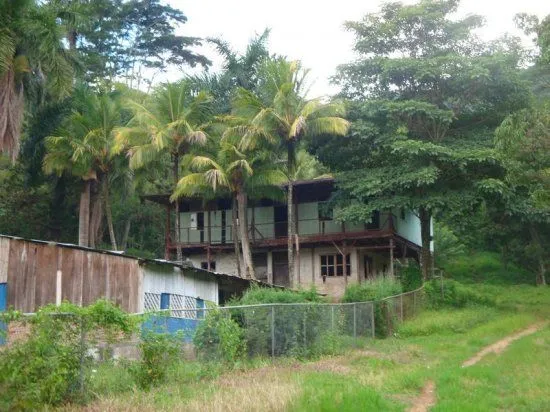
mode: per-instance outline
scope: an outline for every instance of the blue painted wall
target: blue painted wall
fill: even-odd
[[[182,339],[186,342],[192,342],[196,330],[199,324],[200,320],[179,318],[164,316],[158,316],[152,315],[142,326],[142,333],[153,332],[158,333],[182,334]]]
[[[6,310],[7,308],[7,284],[5,283],[0,283],[0,312]],[[6,344],[5,343],[6,339],[5,334],[7,330],[6,324],[2,322],[0,322],[0,345]]]

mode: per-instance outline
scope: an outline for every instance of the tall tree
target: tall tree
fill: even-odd
[[[288,224],[288,260],[290,285],[294,286],[294,245],[296,233],[296,222],[294,214],[293,180],[297,174],[296,156],[302,139],[306,137],[311,138],[324,134],[345,135],[348,129],[348,122],[344,118],[344,105],[340,103],[325,103],[320,99],[308,99],[304,97],[304,88],[307,72],[301,69],[299,62],[289,62],[281,58],[266,60],[260,71],[260,84],[257,94],[242,88],[238,89],[234,102],[234,114],[244,119],[245,124],[234,129],[242,132],[241,149],[252,150],[259,141],[268,142],[286,153],[287,194]]]
[[[63,35],[56,21],[56,14],[32,0],[13,1],[9,0],[0,0],[0,150],[10,156],[14,162],[19,152],[22,122],[25,108],[25,99],[38,93],[49,98],[66,97],[72,88],[73,75],[72,60],[62,44]]]
[[[127,163],[112,153],[115,129],[121,126],[121,118],[122,106],[119,98],[108,93],[96,94],[84,88],[76,96],[76,109],[68,118],[56,135],[46,138],[46,148],[47,152],[44,158],[44,169],[46,173],[55,173],[59,175],[68,172],[79,177],[82,181],[79,210],[79,245],[84,246],[96,247],[104,212],[106,214],[111,244],[114,250],[118,249],[113,227],[110,199],[110,176],[115,173],[120,173],[121,168],[127,167]]]
[[[550,105],[523,110],[508,117],[498,128],[495,135],[496,147],[503,156],[503,161],[506,167],[505,185],[498,181],[488,181],[484,189],[498,190],[504,200],[506,213],[520,220],[527,229],[531,237],[530,251],[536,258],[537,285],[546,285],[546,274],[550,256],[547,251],[550,240],[547,234],[550,223],[550,177],[548,173],[550,169]]]
[[[66,39],[70,48],[77,51],[83,63],[85,80],[92,83],[102,83],[106,80],[125,79],[130,86],[140,88],[143,82],[151,84],[156,73],[166,70],[169,66],[196,65],[209,66],[210,62],[206,57],[193,51],[193,47],[202,44],[199,38],[175,34],[188,19],[183,12],[168,5],[162,4],[160,0],[96,0],[92,1],[70,0],[48,0],[47,4],[52,10],[56,10],[65,30]]]
[[[116,152],[127,151],[130,157],[130,166],[134,169],[144,167],[164,154],[169,155],[171,164],[172,190],[175,190],[177,184],[180,179],[181,157],[189,152],[190,148],[196,145],[204,145],[207,140],[206,128],[211,120],[210,96],[202,92],[194,94],[188,82],[183,81],[176,83],[162,84],[143,105],[136,102],[130,103],[135,115],[126,128],[118,129]],[[175,238],[177,254],[177,261],[182,261],[183,257],[180,239],[180,223],[179,202],[175,200]]]
[[[229,43],[220,38],[211,38],[207,40],[211,43],[214,44],[218,53],[223,58],[223,64],[222,69],[219,73],[205,72],[201,74],[189,77],[197,91],[207,91],[213,98],[213,110],[215,114],[226,114],[230,112],[231,108],[231,103],[235,90],[240,87],[249,90],[256,90],[259,82],[259,71],[264,61],[270,57],[267,45],[270,30],[266,29],[260,34],[251,39],[244,53],[240,54],[233,49]]]
[[[359,22],[347,22],[346,27],[356,35],[354,50],[360,55],[354,62],[340,66],[335,80],[342,88],[342,95],[352,100],[357,114],[355,133],[366,133],[363,137],[371,140],[367,157],[354,166],[360,170],[341,176],[341,187],[357,202],[348,202],[338,216],[342,219],[369,219],[372,209],[410,208],[417,210],[421,222],[423,274],[426,279],[431,266],[430,241],[430,220],[437,211],[464,209],[465,199],[470,199],[473,205],[478,198],[475,188],[475,182],[499,170],[495,156],[490,149],[492,131],[508,113],[526,105],[530,99],[527,87],[520,79],[518,65],[521,57],[516,39],[508,38],[498,42],[484,43],[475,36],[474,30],[482,26],[483,18],[471,15],[461,19],[451,19],[459,4],[457,0],[423,0],[415,4],[389,3],[382,6],[380,12],[368,14]]]
[[[238,209],[238,222],[239,235],[242,251],[242,266],[241,273],[247,278],[256,279],[250,244],[248,220],[248,198],[253,197],[260,197],[264,194],[276,191],[278,186],[286,180],[285,175],[275,164],[272,151],[257,149],[253,151],[240,151],[237,146],[241,136],[226,134],[218,143],[217,153],[213,156],[194,156],[190,163],[190,168],[197,171],[186,176],[180,180],[172,197],[174,199],[199,193],[203,196],[209,192],[215,194],[220,191],[225,191],[229,193],[233,201],[233,217]],[[233,218],[233,242],[237,244],[235,236],[237,232],[236,218]],[[237,245],[236,253],[240,262],[240,253]]]

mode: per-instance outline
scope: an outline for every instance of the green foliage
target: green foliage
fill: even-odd
[[[182,341],[181,337],[167,333],[145,332],[142,336],[138,346],[141,352],[141,356],[140,360],[131,366],[130,371],[137,383],[141,388],[146,389],[159,384],[166,380],[168,369],[180,358]]]
[[[397,280],[390,277],[382,277],[359,284],[349,285],[346,289],[341,302],[354,302],[377,301],[374,305],[374,312],[375,332],[377,337],[384,338],[390,335],[394,320],[390,310],[391,302],[380,300],[390,296],[398,295],[403,292],[403,285]]]
[[[346,289],[341,302],[361,302],[377,300],[402,293],[403,287],[399,281],[390,277],[380,277],[373,280],[369,280],[362,283],[349,285]]]
[[[495,306],[496,302],[494,297],[478,292],[474,285],[467,286],[453,280],[445,279],[441,284],[441,280],[435,279],[425,283],[425,292],[427,296],[428,302],[434,308],[449,307],[461,308],[472,305],[491,306]]]
[[[208,361],[220,361],[231,364],[241,359],[245,352],[244,334],[242,329],[230,316],[228,312],[217,310],[215,311],[209,311],[205,320],[201,322],[194,336],[193,341],[195,348],[200,359]]]
[[[401,284],[404,292],[411,291],[419,288],[423,285],[422,273],[419,266],[416,262],[409,262],[407,266],[404,266],[398,269]]]
[[[69,401],[80,401],[86,398],[86,386],[90,376],[90,359],[88,353],[91,344],[97,335],[109,342],[121,334],[127,335],[135,331],[135,321],[108,301],[100,300],[94,304],[84,308],[68,303],[64,303],[58,307],[53,305],[46,306],[29,319],[19,318],[19,322],[26,323],[30,328],[29,338],[15,342],[0,353],[0,409],[36,409],[45,405],[54,405]]]
[[[438,267],[445,267],[446,263],[455,258],[460,256],[464,256],[466,252],[466,248],[459,238],[448,226],[437,222],[434,226],[434,234],[435,256],[435,262]]]
[[[293,291],[288,289],[270,288],[261,287],[254,285],[248,289],[241,298],[232,301],[227,304],[231,306],[242,305],[248,305],[274,303],[294,303],[317,302],[322,302],[323,298],[317,292],[315,288],[307,290]]]
[[[443,265],[444,271],[444,276],[465,283],[504,284],[520,284],[524,283],[531,284],[535,284],[535,275],[520,267],[510,262],[506,263],[499,254],[492,252],[471,252],[469,254],[455,257],[449,260]]]

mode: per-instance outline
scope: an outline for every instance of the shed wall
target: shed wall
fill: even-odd
[[[17,239],[1,238],[0,243],[0,274],[7,267],[8,305],[23,312],[33,312],[44,305],[56,302],[57,271],[61,269],[61,299],[80,305],[88,305],[101,298],[106,298],[112,301],[128,312],[138,312],[140,308],[140,297],[143,292],[142,278],[137,259],[121,256],[111,255],[91,250],[85,250],[53,244],[38,243]],[[8,263],[4,262],[6,252],[8,256]]]

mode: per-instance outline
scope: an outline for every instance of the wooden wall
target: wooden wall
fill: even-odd
[[[101,298],[108,298],[128,312],[140,312],[143,289],[143,276],[137,259],[70,247],[51,243],[42,243],[2,237],[0,241],[0,283],[3,276],[7,277],[8,291],[8,306],[24,312],[33,312],[43,305],[56,302],[57,278],[57,270],[61,270],[61,298],[79,305],[87,305]]]

